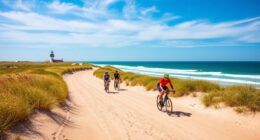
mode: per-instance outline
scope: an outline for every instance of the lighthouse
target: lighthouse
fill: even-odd
[[[53,51],[51,51],[50,56],[50,62],[52,63],[54,59],[55,56]]]
[[[58,60],[60,59],[54,59],[55,56],[53,51],[52,50],[50,54],[50,58],[49,62],[52,63],[63,62],[63,59]]]

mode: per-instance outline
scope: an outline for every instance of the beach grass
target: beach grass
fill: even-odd
[[[224,103],[227,106],[235,107],[235,109],[237,112],[241,112],[247,109],[242,109],[246,107],[248,109],[255,112],[256,111],[260,111],[260,90],[255,89],[254,87],[248,86],[231,86],[229,87],[223,88],[217,91],[214,91],[206,93],[202,99],[205,106],[210,106],[215,105],[220,103]]]
[[[20,63],[0,62],[0,134],[18,122],[20,122],[28,119],[32,112],[36,110],[50,110],[52,107],[63,104],[68,95],[68,89],[66,83],[62,80],[62,75],[66,73],[71,73],[79,70],[90,69],[91,65],[83,64],[85,65],[72,65],[72,63],[59,63],[55,64],[45,63],[40,63],[22,62]]]
[[[110,66],[106,66],[101,68],[100,68],[95,71],[94,74],[97,77],[102,78],[103,75],[105,71],[109,72],[110,76],[111,75],[113,74],[115,70],[118,70],[121,76],[121,80],[127,83],[132,86],[144,86],[147,90],[151,90],[155,91],[157,87],[156,84],[158,83],[159,79],[159,77],[155,77],[144,75],[134,73],[130,72],[125,72],[121,70],[114,68]],[[171,78],[172,82],[174,83],[174,87],[176,91],[176,93],[174,96],[178,97],[191,94],[191,93],[196,92],[206,92],[214,90],[219,90],[220,88],[220,86],[216,84],[205,81],[199,80],[185,80],[173,78]]]
[[[207,107],[212,106],[218,107],[219,103],[223,103],[227,106],[234,107],[237,112],[247,110],[256,111],[260,111],[260,90],[253,87],[247,86],[242,85],[236,86],[223,87],[215,83],[210,82],[201,80],[187,80],[175,78],[171,78],[172,83],[173,82],[176,93],[171,96],[179,97],[191,94],[192,97],[198,97],[197,93],[199,92],[203,93],[202,96],[202,100],[203,104]],[[106,66],[96,70],[94,73],[95,77],[101,78],[106,70],[111,76],[115,70],[118,70],[121,76],[121,80],[127,84],[125,85],[136,86],[144,86],[148,91],[151,90],[156,91],[156,85],[160,79],[158,77],[154,77],[145,75],[138,74],[130,72],[125,72],[116,68],[110,66]]]

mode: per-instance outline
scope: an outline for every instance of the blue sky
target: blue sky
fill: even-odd
[[[26,60],[43,61],[47,60],[51,50],[53,50],[58,58],[63,58],[68,61],[79,60],[96,61],[122,60],[135,61],[139,60],[152,61],[231,61],[260,61],[260,0],[31,0],[30,0],[0,0],[0,61],[17,60]]]

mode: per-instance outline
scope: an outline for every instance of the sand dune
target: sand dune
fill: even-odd
[[[259,114],[247,114],[245,115],[237,114],[230,109],[205,109],[197,99],[190,97],[185,97],[177,99],[173,99],[174,112],[170,114],[158,111],[156,105],[156,92],[150,92],[146,91],[141,87],[129,87],[122,85],[122,91],[108,94],[104,92],[102,80],[96,78],[92,75],[93,71],[83,71],[69,75],[63,76],[69,87],[70,97],[67,106],[62,109],[54,109],[52,113],[39,113],[32,118],[30,125],[26,125],[35,131],[34,133],[27,129],[23,131],[13,130],[17,134],[22,135],[22,138],[27,139],[82,140],[123,140],[127,139],[138,140],[174,140],[182,139],[209,140],[225,140],[238,139],[245,140],[260,140],[260,118]]]

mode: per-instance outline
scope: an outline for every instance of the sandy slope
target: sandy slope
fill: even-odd
[[[239,115],[230,109],[205,109],[198,100],[191,97],[185,97],[177,99],[173,99],[174,103],[174,112],[170,114],[158,111],[155,102],[156,94],[152,92],[147,92],[141,87],[131,87],[121,86],[122,90],[118,93],[112,93],[108,94],[103,91],[103,85],[102,80],[96,78],[92,75],[93,71],[82,71],[72,75],[68,75],[64,77],[69,87],[70,93],[70,100],[66,109],[54,109],[52,114],[44,113],[40,113],[33,118],[30,126],[35,132],[26,133],[22,132],[18,133],[28,139],[32,139],[81,140],[103,140],[132,139],[136,140],[147,139],[158,139],[162,140],[171,139],[177,140],[182,139],[212,140],[217,139],[241,139],[245,140],[256,139],[260,140],[260,118],[259,114]]]

